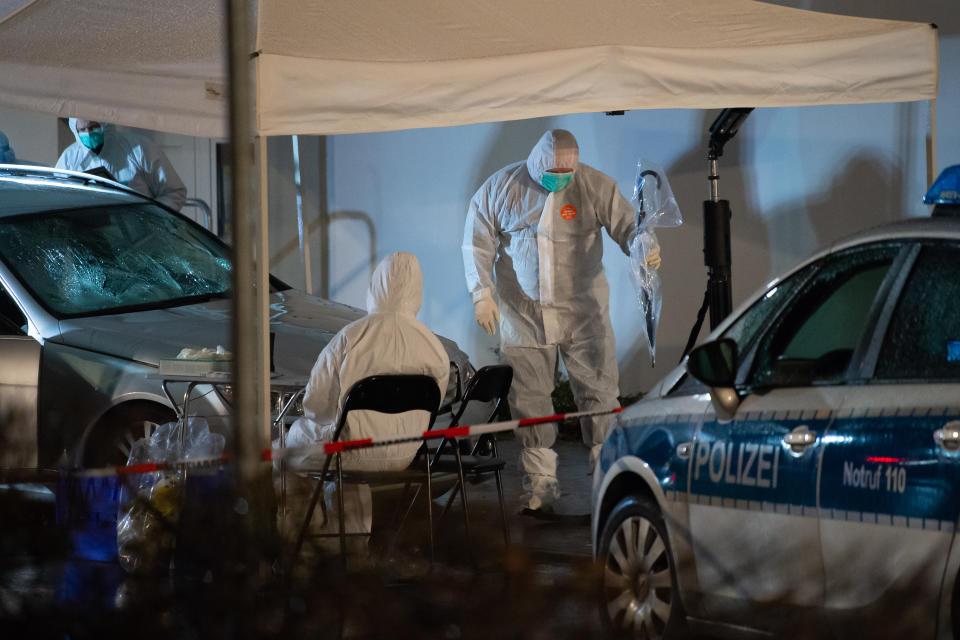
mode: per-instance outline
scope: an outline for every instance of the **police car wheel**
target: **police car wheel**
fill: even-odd
[[[612,511],[604,526],[599,547],[599,559],[602,564],[601,605],[601,616],[608,630],[619,636],[654,639],[676,637],[684,617],[677,592],[675,569],[662,517],[657,507],[647,500],[629,495],[619,502]]]

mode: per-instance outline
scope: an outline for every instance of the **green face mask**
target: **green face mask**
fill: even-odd
[[[573,172],[558,173],[544,172],[540,181],[542,186],[549,191],[554,192],[561,190],[569,184],[573,176]]]
[[[104,134],[102,129],[95,129],[88,132],[83,132],[79,133],[79,139],[82,144],[93,151],[103,145],[104,139]]]

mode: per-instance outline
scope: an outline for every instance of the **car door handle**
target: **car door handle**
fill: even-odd
[[[790,447],[793,452],[801,452],[816,442],[817,438],[817,433],[811,430],[805,425],[800,425],[788,433],[783,436],[783,442]]]
[[[676,449],[676,456],[681,459],[687,459],[690,457],[692,448],[692,442],[685,442],[678,445]]]
[[[956,452],[960,447],[960,421],[951,421],[942,428],[934,432],[934,441],[945,450],[951,452]]]

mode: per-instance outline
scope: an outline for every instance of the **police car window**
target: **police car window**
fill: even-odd
[[[728,327],[721,337],[734,340],[737,344],[739,357],[745,356],[756,338],[777,309],[781,308],[806,279],[814,268],[808,267],[791,275],[771,288]],[[675,387],[669,391],[668,396],[681,395],[692,395],[707,392],[708,387],[686,373]]]
[[[818,262],[816,273],[774,322],[759,344],[753,369],[748,384],[755,387],[790,386],[843,382],[848,365],[865,329],[875,297],[901,245],[892,243],[849,250]]]
[[[724,332],[721,337],[732,339],[737,343],[738,351],[741,356],[746,353],[759,333],[768,323],[769,318],[777,309],[782,307],[786,302],[806,279],[813,267],[809,267],[792,275],[771,288]]]
[[[952,380],[960,379],[960,292],[960,245],[944,243],[922,247],[895,310],[882,345],[874,377],[887,380],[907,379]]]

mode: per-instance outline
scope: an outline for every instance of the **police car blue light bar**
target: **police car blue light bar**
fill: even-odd
[[[952,165],[942,171],[934,183],[924,196],[923,201],[926,204],[960,204],[960,165]]]

